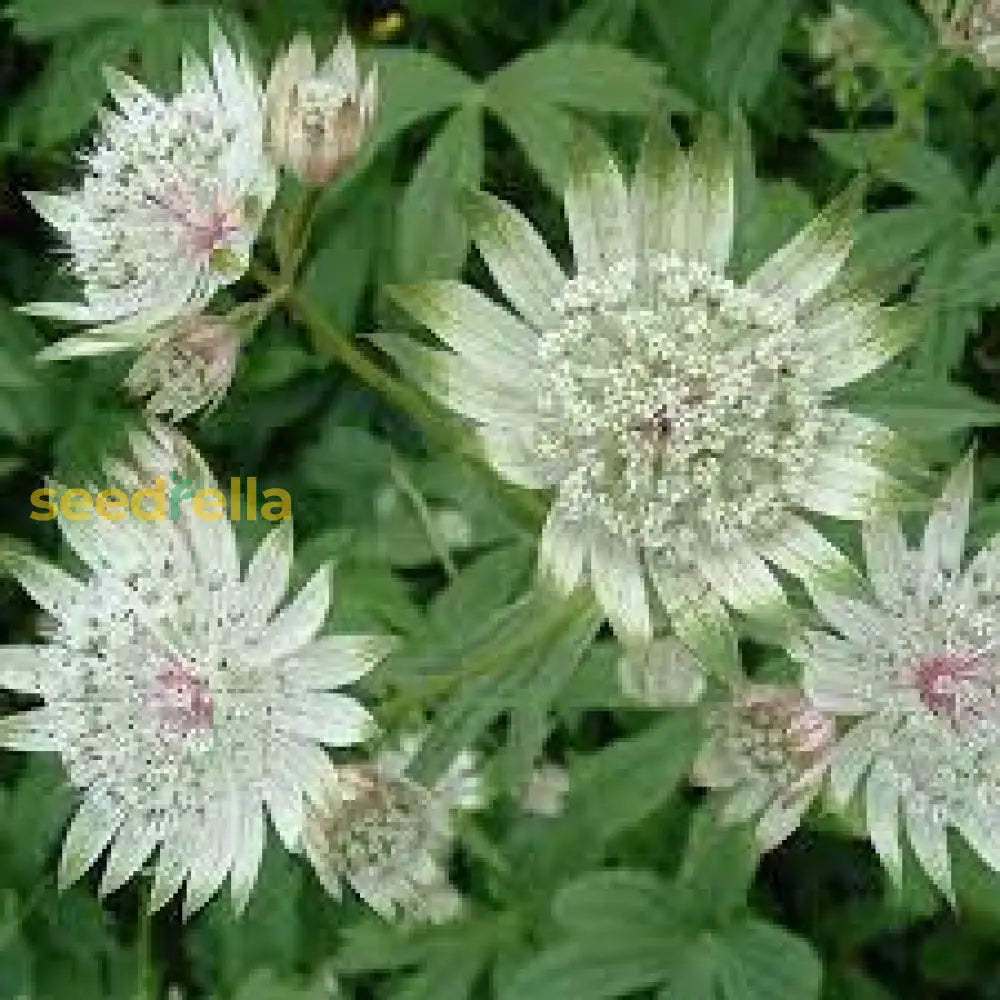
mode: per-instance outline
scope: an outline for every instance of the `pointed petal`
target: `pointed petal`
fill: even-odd
[[[885,748],[890,737],[883,719],[876,716],[864,720],[853,727],[838,742],[831,754],[830,787],[834,802],[845,808],[853,796],[859,782],[877,754]],[[807,677],[806,691],[812,696]]]
[[[616,633],[623,641],[648,642],[652,635],[649,608],[641,561],[636,551],[625,543],[602,532],[591,542],[591,580],[598,603],[610,621]]]
[[[969,512],[973,489],[973,459],[970,451],[953,471],[942,495],[935,505],[925,529],[922,550],[924,579],[928,582],[935,580],[942,575],[956,575],[960,572],[969,522]]]
[[[862,187],[855,183],[839,196],[788,244],[762,265],[749,279],[748,286],[759,294],[781,298],[790,307],[801,308],[825,290],[841,270],[851,249],[854,228],[861,211]]]
[[[891,765],[884,759],[878,759],[868,775],[865,792],[867,823],[873,846],[896,885],[902,884],[902,855],[899,830],[900,790],[896,775]]]
[[[788,646],[788,653],[797,661],[805,665],[809,697],[818,709],[831,714],[860,715],[873,711],[872,687],[872,667],[854,644],[824,632],[811,632],[794,640]]]
[[[862,539],[869,579],[880,602],[888,609],[899,609],[904,601],[903,583],[912,572],[912,559],[899,521],[893,516],[885,514],[865,521],[862,527]]]
[[[708,118],[689,156],[689,195],[686,227],[688,252],[693,259],[703,262],[718,273],[723,273],[728,265],[734,232],[735,198],[733,149],[715,118]]]
[[[766,853],[777,847],[796,831],[801,824],[802,819],[815,797],[816,787],[812,786],[807,790],[790,797],[780,796],[773,801],[763,813],[758,823],[756,832],[757,840],[760,850]]]
[[[304,690],[329,690],[351,684],[365,675],[398,645],[398,640],[391,636],[375,635],[331,635],[320,637],[293,655],[286,663],[285,669],[289,683]]]
[[[461,282],[445,280],[407,286],[397,286],[390,292],[397,303],[471,364],[488,374],[500,371],[508,372],[513,378],[531,380],[538,363],[537,334],[513,315]]]
[[[288,851],[294,852],[298,850],[303,827],[304,809],[302,794],[298,784],[292,780],[287,772],[287,752],[283,745],[275,744],[272,754],[273,758],[272,771],[268,778],[264,791],[267,809],[282,842]]]
[[[282,521],[277,528],[270,531],[258,548],[247,570],[242,589],[241,599],[244,606],[249,612],[251,627],[263,627],[273,614],[287,591],[293,555],[293,531],[291,521]]]
[[[282,610],[260,636],[253,648],[255,654],[276,662],[293,653],[312,642],[325,621],[330,604],[330,567],[324,566],[317,571],[289,605]]]
[[[347,696],[328,692],[314,691],[307,698],[293,705],[285,704],[276,715],[277,722],[286,732],[333,747],[350,747],[365,742],[378,731],[374,718],[359,702]]]
[[[559,318],[552,304],[565,288],[566,276],[540,236],[524,216],[511,206],[487,193],[478,191],[467,196],[464,211],[470,223],[471,235],[487,266],[506,298],[528,323],[538,329],[545,329],[557,323]]]
[[[818,585],[832,590],[860,583],[857,572],[845,556],[816,529],[802,518],[790,515],[781,531],[763,550],[764,557],[786,572],[802,581],[808,590]]]
[[[776,620],[785,618],[788,613],[788,605],[783,591],[764,561],[748,547],[704,559],[698,567],[706,580],[729,605],[747,616],[763,620]]]
[[[517,485],[530,489],[545,489],[555,485],[565,475],[565,468],[550,461],[543,460],[537,453],[534,443],[532,428],[512,427],[499,427],[484,425],[479,432],[488,461],[504,478]]]
[[[0,646],[0,687],[19,692],[40,694],[54,667],[50,653],[45,645]]]
[[[739,675],[740,671],[737,641],[729,613],[716,593],[691,571],[686,573],[664,560],[647,555],[646,562],[659,598],[670,620],[674,633],[708,669],[720,676],[731,679]]]
[[[550,510],[542,531],[539,548],[539,567],[543,578],[553,583],[561,594],[568,594],[578,586],[582,579],[588,543],[582,525],[568,517],[562,507],[557,502]]]
[[[142,814],[137,814],[128,818],[119,831],[109,852],[98,894],[103,898],[115,892],[131,878],[149,858],[159,842],[161,832],[159,826]]]
[[[848,295],[824,302],[801,317],[799,326],[803,331],[814,360],[818,384],[825,389],[836,389],[854,382],[875,370],[905,350],[921,331],[921,317],[916,308],[909,305],[886,307],[876,301]]]
[[[571,175],[565,195],[565,207],[578,274],[605,278],[610,270],[624,266],[631,273],[634,268],[635,250],[628,196],[624,181],[608,147],[594,133],[580,130],[571,152]]]
[[[59,864],[58,881],[60,890],[64,890],[78,880],[96,861],[117,831],[123,819],[120,809],[112,806],[104,791],[95,789],[90,791],[84,798],[71,823],[64,840]]]
[[[931,880],[954,906],[955,898],[951,878],[951,868],[948,849],[946,825],[923,795],[910,795],[904,799],[907,834],[918,860]]]
[[[165,840],[159,851],[153,883],[150,893],[149,908],[151,913],[160,909],[175,896],[181,887],[189,869],[187,858],[191,856],[190,836],[183,830],[173,832],[172,836]]]
[[[688,161],[667,122],[656,121],[649,128],[645,137],[637,166],[631,194],[632,211],[637,229],[637,241],[640,258],[648,260],[658,255],[673,254],[687,258],[686,225],[689,197],[689,174]]]
[[[44,706],[10,714],[0,719],[0,745],[10,750],[25,752],[62,752],[69,737],[60,709],[50,706]]]
[[[239,828],[237,834],[237,846],[230,875],[231,891],[234,909],[237,914],[242,913],[248,902],[257,878],[264,851],[264,824],[262,807],[258,802],[244,803],[239,819]]]

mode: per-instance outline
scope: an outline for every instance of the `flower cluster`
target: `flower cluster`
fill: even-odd
[[[937,886],[952,895],[947,835],[954,828],[997,869],[1000,813],[1000,543],[963,561],[973,484],[971,458],[957,467],[915,550],[890,512],[897,435],[849,408],[842,391],[903,352],[918,329],[911,306],[886,304],[845,272],[862,193],[852,185],[786,245],[751,270],[735,267],[737,145],[724,127],[709,118],[685,148],[664,123],[652,123],[629,179],[602,142],[581,126],[564,199],[573,259],[565,268],[518,210],[484,192],[468,195],[469,229],[506,305],[457,280],[394,288],[395,300],[441,342],[428,348],[405,336],[377,340],[469,427],[490,466],[514,486],[544,494],[547,515],[538,539],[539,589],[550,600],[586,587],[622,643],[617,676],[630,708],[701,707],[707,736],[692,777],[723,794],[722,819],[753,823],[765,850],[791,834],[827,782],[842,806],[862,787],[871,841],[891,872],[900,873],[902,831]],[[268,817],[288,850],[304,854],[329,892],[339,898],[346,883],[380,915],[447,921],[462,907],[446,871],[456,839],[455,813],[484,804],[475,755],[463,751],[440,779],[423,784],[410,773],[421,737],[371,756],[362,747],[377,729],[375,716],[343,688],[361,681],[394,647],[389,636],[321,634],[330,604],[329,570],[322,568],[286,603],[293,551],[289,522],[265,538],[245,568],[229,521],[199,519],[184,507],[176,520],[60,520],[63,535],[86,567],[81,578],[34,558],[19,557],[15,573],[52,620],[44,643],[2,650],[0,685],[41,698],[42,706],[0,718],[0,745],[58,753],[81,800],[65,838],[59,876],[68,885],[105,857],[101,893],[113,892],[149,863],[154,909],[185,888],[185,913],[200,909],[228,878],[237,909],[245,905],[257,877]],[[131,457],[107,462],[108,482],[130,493],[159,477],[215,488],[198,451],[155,418],[178,421],[223,399],[236,373],[246,316],[254,327],[274,302],[249,302],[226,314],[211,311],[218,294],[245,276],[285,170],[298,176],[300,200],[278,220],[273,297],[293,284],[305,239],[287,255],[281,241],[309,218],[313,187],[334,183],[356,160],[376,118],[377,72],[364,79],[346,33],[321,66],[307,38],[295,38],[263,86],[249,58],[213,28],[210,61],[185,57],[180,93],[164,99],[122,73],[110,73],[111,96],[77,190],[30,199],[66,242],[82,302],[35,302],[27,312],[86,327],[43,352],[48,359],[138,351],[125,385],[146,402],[150,429],[133,437]],[[741,671],[738,640],[745,625],[770,628],[804,672],[801,686],[751,682]],[[521,805],[536,816],[557,817],[571,788],[567,772],[547,766],[525,769]],[[817,515],[861,524],[867,582],[817,527]],[[974,2],[946,9],[988,62],[996,15]],[[800,584],[829,628],[804,629],[786,596]]]
[[[71,273],[80,285],[83,302],[38,302],[22,308],[32,315],[86,325],[85,331],[49,346],[41,357],[63,359],[136,350],[141,354],[125,385],[138,397],[150,396],[149,414],[178,421],[225,396],[234,375],[240,346],[240,331],[224,318],[203,313],[216,294],[243,277],[278,187],[278,168],[294,169],[310,181],[324,183],[351,162],[374,118],[376,94],[374,72],[360,92],[356,51],[346,32],[318,75],[311,45],[300,37],[276,64],[266,93],[246,52],[236,51],[213,23],[209,65],[192,53],[184,56],[181,92],[164,99],[122,72],[108,71],[112,108],[102,110],[98,137],[83,157],[86,173],[78,189],[59,194],[29,194],[32,205],[66,242]]]

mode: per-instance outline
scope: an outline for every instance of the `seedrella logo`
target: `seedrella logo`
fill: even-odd
[[[253,476],[244,481],[237,477],[231,478],[229,495],[215,487],[195,487],[195,480],[173,473],[168,491],[166,477],[158,477],[152,486],[137,489],[130,497],[122,488],[108,488],[94,494],[85,489],[73,488],[63,490],[61,494],[54,486],[38,489],[31,494],[32,512],[30,516],[32,520],[47,521],[60,516],[71,521],[84,521],[95,515],[109,521],[121,521],[130,516],[146,521],[170,519],[177,522],[181,517],[182,505],[189,502],[194,516],[200,519],[214,521],[228,516],[230,520],[256,520],[259,514],[265,520],[274,522],[291,518],[291,498],[289,492],[280,488],[268,488],[262,491],[263,503],[258,507],[257,479]]]

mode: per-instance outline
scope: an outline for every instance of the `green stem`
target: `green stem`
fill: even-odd
[[[283,298],[294,317],[309,331],[316,346],[330,358],[341,364],[359,380],[409,416],[439,446],[460,455],[495,474],[471,435],[447,414],[432,406],[422,394],[392,376],[361,351],[352,337],[343,331],[298,290],[293,288]],[[545,503],[534,494],[515,488],[506,488],[505,492],[521,511],[533,521],[538,521],[544,513]],[[251,273],[264,287],[273,290],[288,288],[284,278],[256,265]]]

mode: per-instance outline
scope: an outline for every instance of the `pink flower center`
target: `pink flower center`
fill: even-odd
[[[981,667],[978,659],[968,654],[958,653],[945,653],[921,660],[916,669],[916,680],[921,700],[925,707],[937,716],[953,724],[957,722],[963,686],[981,677]]]
[[[169,191],[156,203],[184,227],[191,252],[196,256],[211,254],[214,250],[224,247],[232,235],[239,231],[242,225],[240,214],[236,208],[216,205],[209,209],[193,205],[190,199],[176,191]]]
[[[152,707],[164,729],[183,736],[212,729],[214,719],[214,703],[208,682],[196,674],[187,663],[173,659],[166,668],[156,675],[154,691],[152,697]]]

